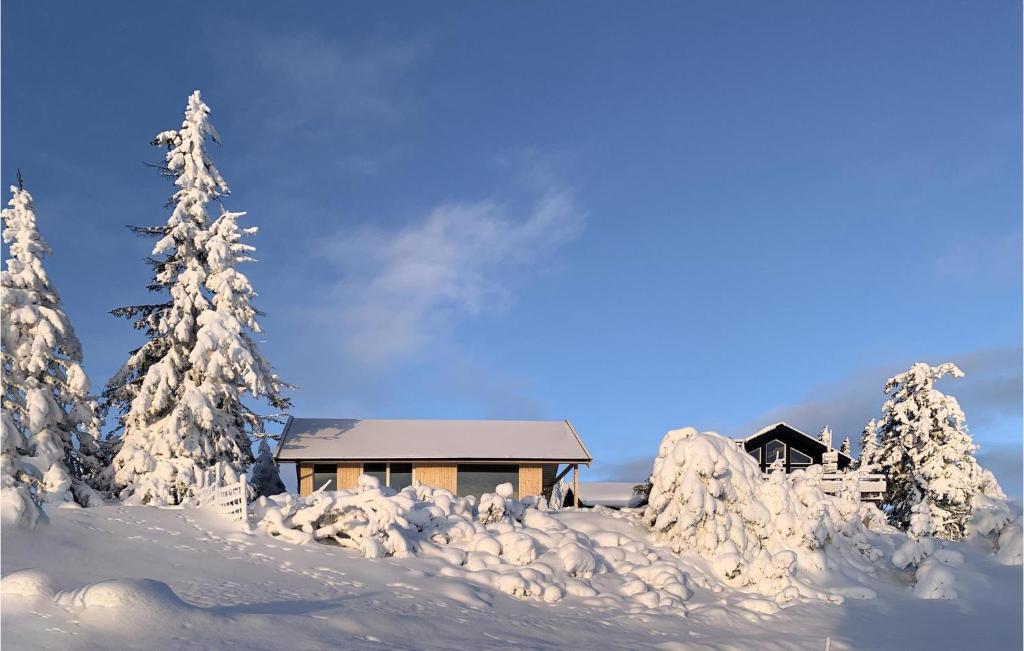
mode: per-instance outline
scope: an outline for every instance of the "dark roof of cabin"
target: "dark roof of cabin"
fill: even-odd
[[[762,429],[759,431],[741,440],[745,444],[763,437],[766,439],[774,438],[779,434],[778,430],[782,429],[806,438],[808,442],[809,447],[815,449],[819,454],[828,451],[828,448],[816,437],[810,435],[784,422],[778,422]],[[842,452],[837,448],[832,448],[841,456],[852,462],[852,457],[848,454]]]

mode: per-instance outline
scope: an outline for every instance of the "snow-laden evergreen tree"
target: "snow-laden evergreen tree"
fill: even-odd
[[[849,436],[843,438],[840,448],[840,452],[847,455],[851,455],[851,442]]]
[[[878,468],[875,458],[877,454],[878,446],[878,425],[875,419],[871,419],[866,425],[862,432],[860,440],[860,451],[856,466],[860,470],[865,473],[872,473],[877,472]]]
[[[268,436],[259,436],[260,440],[256,460],[251,470],[250,477],[250,483],[254,487],[257,496],[268,496],[284,493],[286,489],[280,477],[278,466],[275,462],[267,440]]]
[[[89,393],[90,381],[82,366],[82,347],[43,266],[43,259],[52,252],[39,233],[31,195],[24,188],[19,177],[19,186],[11,186],[10,208],[2,210],[3,240],[9,245],[5,269],[0,274],[3,318],[2,333],[2,440],[0,448],[5,505],[5,519],[32,524],[38,516],[35,503],[77,501],[85,506],[102,500],[89,485],[99,470],[96,457],[99,422]]]
[[[832,447],[833,434],[830,426],[826,425],[822,429],[819,434],[819,441],[825,445],[829,449],[833,448]]]
[[[955,398],[943,394],[934,388],[934,383],[945,375],[960,379],[964,374],[955,364],[947,363],[935,367],[918,362],[907,372],[889,379],[884,390],[889,397],[882,407],[882,418],[877,425],[879,436],[878,449],[866,462],[867,467],[874,466],[887,477],[887,490],[883,505],[891,524],[919,536],[930,536],[954,540],[962,538],[984,475],[975,458],[976,447],[967,429],[965,416]]]
[[[201,472],[232,480],[252,462],[249,432],[262,430],[262,418],[244,404],[245,397],[265,399],[281,410],[290,404],[280,394],[283,386],[249,334],[261,332],[250,300],[255,294],[246,277],[235,268],[248,260],[252,247],[239,243],[241,236],[256,229],[238,229],[237,220],[243,213],[221,212],[212,225],[207,206],[230,192],[206,151],[206,141],[219,139],[209,119],[210,110],[197,91],[190,96],[181,129],[159,133],[153,144],[166,147],[166,173],[173,177],[177,189],[171,198],[172,212],[165,226],[134,229],[141,234],[159,236],[150,261],[155,273],[149,289],[170,294],[168,302],[120,308],[115,314],[135,319],[135,326],[149,337],[109,382],[105,394],[107,408],[116,409],[123,433],[113,458],[113,483],[131,502],[176,504],[192,496]]]

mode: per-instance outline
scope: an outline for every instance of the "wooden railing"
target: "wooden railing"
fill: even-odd
[[[885,476],[880,474],[862,474],[855,472],[847,473],[827,473],[822,475],[821,489],[825,492],[831,494],[838,494],[848,486],[859,493],[861,501],[871,501],[880,500],[886,491],[886,483]]]
[[[847,472],[824,473],[821,477],[821,489],[828,494],[835,495],[847,490],[858,493],[861,501],[877,501],[882,499],[887,487],[885,476],[881,474],[862,474],[855,471]],[[768,479],[771,473],[765,473],[764,478]]]

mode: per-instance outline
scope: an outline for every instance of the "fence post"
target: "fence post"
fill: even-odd
[[[245,473],[242,473],[240,477],[241,501],[241,514],[243,523],[248,524],[248,519],[247,482],[247,478]]]

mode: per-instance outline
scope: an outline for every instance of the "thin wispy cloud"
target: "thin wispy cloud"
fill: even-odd
[[[375,174],[402,156],[403,144],[388,133],[416,113],[417,74],[433,52],[432,38],[422,35],[393,38],[375,32],[350,39],[328,38],[315,32],[270,32],[239,24],[225,42],[219,34],[211,37],[217,44],[217,59],[226,89],[245,124],[243,131],[260,135],[245,144],[252,149],[248,157],[255,169],[271,166],[277,175],[302,167],[307,183],[311,174],[309,159],[324,160],[317,174]],[[281,157],[301,148],[305,153],[304,160],[281,170]]]
[[[322,258],[334,267],[340,280],[327,288],[329,308],[316,308],[318,320],[337,323],[338,342],[352,360],[368,368],[378,368],[399,362],[448,337],[459,323],[488,311],[502,311],[512,303],[515,289],[559,248],[576,237],[583,229],[585,217],[570,191],[549,184],[520,211],[494,198],[471,202],[446,202],[432,209],[423,217],[393,231],[370,228],[341,231],[319,245]]]
[[[1022,231],[1017,230],[985,236],[977,236],[955,240],[949,249],[934,261],[935,272],[940,279],[963,282],[976,281],[998,281],[1011,282],[1019,284],[1022,259]]]

